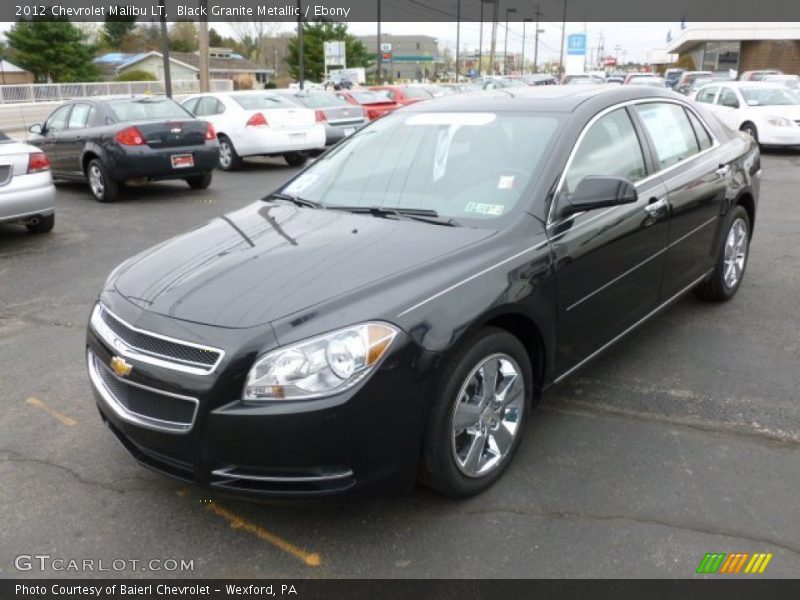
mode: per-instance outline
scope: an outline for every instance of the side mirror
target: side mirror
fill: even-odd
[[[34,124],[29,127],[29,131],[32,133],[37,134],[42,134],[44,130],[42,125],[40,124]]]
[[[635,186],[630,180],[620,177],[594,176],[587,176],[579,182],[576,189],[573,193],[566,196],[566,202],[561,211],[563,216],[577,212],[637,202],[638,196]]]

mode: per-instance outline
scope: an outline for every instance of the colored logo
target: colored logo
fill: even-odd
[[[753,554],[745,553],[706,553],[695,573],[702,574],[762,574],[766,569],[773,556],[773,553],[757,553]]]
[[[111,360],[110,365],[113,370],[118,376],[122,377],[126,377],[130,374],[132,370],[132,366],[129,364],[122,358],[118,356],[114,356]]]

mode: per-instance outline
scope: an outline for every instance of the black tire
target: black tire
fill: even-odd
[[[207,189],[210,185],[213,179],[213,175],[211,171],[207,171],[201,175],[190,177],[185,180],[189,186],[193,190],[200,190]]]
[[[87,182],[91,192],[97,201],[106,203],[115,201],[118,197],[119,193],[119,185],[109,177],[108,171],[99,159],[92,159],[87,166],[86,173]],[[99,177],[100,186],[93,184],[93,177]]]
[[[30,223],[26,223],[26,227],[30,233],[39,234],[51,232],[54,227],[55,219],[55,213],[47,216],[40,216],[37,223],[34,224]]]
[[[289,166],[294,167],[300,167],[304,165],[308,160],[308,156],[304,154],[297,152],[293,152],[284,154],[284,158]]]
[[[726,217],[724,228],[718,244],[717,257],[713,271],[708,278],[699,284],[694,291],[697,297],[703,300],[717,302],[726,301],[733,297],[739,288],[745,273],[749,251],[749,245],[751,233],[751,225],[747,211],[741,206],[736,206],[731,209]],[[740,271],[736,280],[732,285],[727,277],[729,266],[729,261],[726,262],[726,248],[731,231],[739,222],[745,225],[746,239],[744,245],[744,255]]]
[[[235,171],[240,169],[242,165],[242,160],[236,151],[232,142],[226,135],[220,135],[218,139],[220,148],[219,168],[225,171]]]
[[[527,351],[519,339],[504,330],[495,328],[486,328],[461,344],[447,360],[439,379],[433,390],[431,411],[424,435],[420,468],[420,481],[428,487],[443,494],[455,497],[468,497],[484,491],[498,479],[512,460],[522,438],[527,417],[533,406],[533,373]],[[469,389],[468,384],[481,363],[497,355],[504,355],[513,359],[521,374],[524,387],[515,420],[516,426],[508,451],[487,473],[469,476],[465,474],[464,465],[457,464],[459,438],[468,434],[464,429],[460,435],[456,433],[454,423],[457,406],[464,406],[459,397],[463,389]],[[477,412],[485,415],[486,409],[474,408]],[[462,439],[475,441],[476,436]],[[519,398],[519,392],[514,397]]]
[[[749,134],[757,144],[759,143],[758,132],[756,126],[749,122],[742,125],[740,130],[744,132]]]

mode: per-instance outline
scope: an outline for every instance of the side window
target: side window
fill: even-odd
[[[590,127],[580,144],[566,175],[567,190],[575,190],[578,184],[584,177],[592,175],[624,177],[634,182],[646,177],[646,168],[642,149],[634,127],[625,109],[618,109],[602,117]]]
[[[695,100],[699,102],[713,104],[716,95],[719,88],[715,86],[713,87],[706,87],[700,90]]]
[[[201,97],[199,101],[195,111],[193,111],[196,117],[205,116],[214,114],[214,105],[217,99],[210,97]]]
[[[199,99],[198,98],[194,98],[187,101],[183,104],[183,107],[190,112],[194,114],[196,114],[196,110]]]
[[[728,107],[733,108],[739,108],[740,104],[735,92],[729,88],[723,87],[721,91],[718,99],[717,104]]]
[[[86,127],[93,109],[92,105],[80,103],[82,104],[75,104],[69,116],[68,129],[78,129]]]
[[[223,103],[217,99],[214,99],[214,103],[213,112],[212,114],[221,114],[225,112],[225,107]]]
[[[699,120],[691,111],[687,109],[686,112],[697,136],[701,151],[710,148],[713,144],[711,137],[704,125]]]
[[[66,105],[56,110],[48,119],[46,123],[46,128],[47,132],[54,133],[62,131],[66,128],[68,114],[72,105]]]
[[[668,103],[648,103],[639,105],[636,108],[653,142],[661,168],[666,168],[699,152],[698,143],[691,125],[682,107],[676,104]]]

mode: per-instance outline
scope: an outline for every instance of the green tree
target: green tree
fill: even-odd
[[[188,21],[180,21],[173,24],[169,32],[169,40],[170,50],[177,52],[195,52],[198,48],[198,33],[196,25],[192,22]]]
[[[321,20],[316,22],[303,24],[304,46],[304,75],[306,79],[320,81],[324,76],[324,51],[323,42],[328,41],[345,41],[347,68],[363,67],[367,68],[374,63],[374,57],[362,42],[349,33],[345,24]],[[299,45],[297,37],[289,41],[287,60],[291,76],[296,80],[299,75]]]
[[[54,82],[93,81],[99,79],[99,70],[93,63],[95,47],[89,43],[85,34],[65,18],[48,17],[19,21],[5,34],[13,62],[34,74],[38,81],[50,80]]]
[[[104,42],[110,49],[117,50],[121,49],[126,36],[133,32],[136,27],[136,17],[132,16],[108,15],[105,20],[102,33]]]

